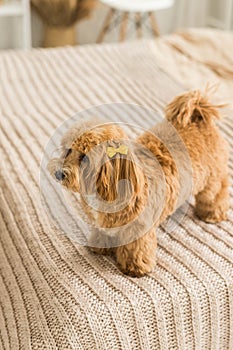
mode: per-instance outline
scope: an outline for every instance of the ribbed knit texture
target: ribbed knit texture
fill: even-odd
[[[171,234],[161,228],[158,232],[157,266],[154,273],[140,279],[124,276],[115,265],[114,260],[109,257],[95,255],[55,229],[52,219],[48,217],[41,202],[39,183],[39,168],[44,148],[53,132],[63,121],[76,112],[93,105],[110,102],[133,102],[162,113],[164,106],[176,95],[191,87],[202,87],[208,81],[222,81],[221,96],[225,91],[233,98],[233,84],[231,74],[233,48],[227,34],[211,32],[189,31],[189,37],[175,35],[153,41],[146,41],[120,44],[17,52],[11,51],[0,54],[0,107],[2,111],[0,136],[1,150],[0,273],[0,349],[38,349],[129,350],[167,350],[172,349],[233,350],[233,210],[229,209],[229,220],[216,225],[206,224],[195,217],[191,203],[185,218]],[[231,147],[230,172],[233,173],[233,112],[219,124]],[[212,52],[220,52],[229,65],[227,72],[216,68],[220,64]],[[130,114],[127,120],[145,128],[152,123],[146,115],[140,120],[135,120]],[[233,196],[232,186],[229,191]],[[202,45],[196,44],[201,40]]]

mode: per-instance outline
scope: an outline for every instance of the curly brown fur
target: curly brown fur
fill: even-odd
[[[48,167],[52,176],[62,169],[65,178],[59,180],[66,188],[80,192],[82,205],[91,220],[97,220],[99,228],[119,228],[119,238],[123,240],[125,235],[135,238],[124,244],[108,248],[108,241],[104,246],[104,240],[100,233],[101,229],[97,229],[92,237],[94,242],[101,241],[102,246],[95,245],[92,249],[96,252],[101,254],[114,253],[119,267],[123,272],[132,276],[142,276],[152,270],[155,265],[156,237],[155,228],[159,226],[167,217],[173,213],[180,204],[178,198],[183,186],[180,182],[180,174],[175,160],[166,144],[157,136],[156,127],[138,137],[136,141],[140,147],[130,148],[126,157],[118,153],[110,160],[105,150],[107,146],[118,147],[122,142],[127,144],[127,137],[122,129],[116,124],[102,124],[90,129],[89,125],[75,126],[64,136],[62,143],[63,152],[61,158],[51,160]],[[207,222],[213,223],[225,220],[229,205],[228,184],[228,170],[227,165],[228,157],[227,144],[220,134],[214,120],[219,118],[218,106],[211,105],[206,96],[202,96],[199,91],[192,91],[176,97],[166,108],[166,119],[172,124],[185,146],[191,161],[193,186],[191,191],[196,200],[196,212],[199,217]],[[142,213],[145,206],[149,205],[149,210],[157,210],[157,199],[161,197],[162,176],[156,169],[152,160],[145,151],[141,151],[141,147],[147,148],[158,162],[162,170],[165,182],[165,196],[163,205],[153,226],[143,236],[137,235],[137,225],[127,230],[121,229],[128,223],[136,219]],[[106,202],[111,204],[119,200],[118,183],[122,180],[130,180],[124,186],[123,195],[120,199],[123,203],[125,197],[129,198],[127,204],[115,212],[109,212],[99,211],[96,219],[92,211],[85,201],[83,194],[91,194],[95,189],[100,197]],[[166,132],[167,122],[160,124],[161,135]],[[156,181],[151,177],[145,176],[144,169],[155,175]],[[97,170],[96,158],[101,159],[101,164]],[[181,151],[177,156],[183,163]],[[155,198],[150,192],[151,187],[155,193]],[[135,160],[140,158],[141,167]],[[145,213],[144,222],[148,219]],[[144,224],[141,218],[139,225]],[[167,139],[170,137],[168,132]]]
[[[194,91],[189,93],[179,96],[172,101],[166,108],[166,116],[168,120],[172,122],[185,144],[190,156],[192,163],[194,186],[193,191],[196,201],[196,212],[199,217],[207,222],[213,223],[225,220],[227,216],[226,214],[229,207],[228,178],[228,145],[219,132],[214,122],[216,119],[220,119],[218,108],[225,106],[223,105],[213,105],[208,101],[207,97],[201,95],[200,91]]]

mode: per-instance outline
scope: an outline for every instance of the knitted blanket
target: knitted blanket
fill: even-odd
[[[216,225],[203,223],[194,215],[191,201],[186,214],[174,231],[168,232],[163,228],[158,229],[157,267],[154,272],[140,279],[125,276],[118,269],[113,258],[94,254],[55,228],[52,216],[47,215],[41,199],[39,180],[40,164],[46,144],[56,128],[65,120],[76,113],[95,105],[116,102],[135,103],[154,111],[162,116],[164,107],[174,96],[190,88],[201,88],[207,83],[221,83],[219,91],[214,98],[216,102],[233,100],[233,34],[206,30],[191,30],[184,33],[170,35],[157,40],[53,49],[39,49],[23,52],[8,51],[0,54],[0,89],[1,127],[0,131],[1,155],[0,268],[0,348],[8,350],[49,349],[117,350],[124,349],[142,350],[196,349],[233,350],[233,209],[229,209],[229,220]],[[230,171],[233,175],[233,114],[229,107],[225,112],[226,116],[219,126],[230,145]],[[146,128],[157,121],[147,117],[138,120],[130,114],[125,117],[127,121]],[[232,186],[230,192],[233,197]]]

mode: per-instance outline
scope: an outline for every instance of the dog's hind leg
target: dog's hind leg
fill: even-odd
[[[222,221],[227,219],[227,212],[229,208],[229,192],[228,188],[229,184],[227,174],[220,182],[219,179],[210,177],[204,189],[195,196],[196,202],[196,213],[198,217],[205,221],[209,223],[214,223]]]

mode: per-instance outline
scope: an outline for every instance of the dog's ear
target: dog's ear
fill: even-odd
[[[205,123],[211,122],[212,119],[219,119],[220,117],[218,109],[223,107],[226,105],[215,105],[211,104],[206,96],[203,96],[199,90],[195,90],[181,95],[176,97],[172,102],[168,104],[165,110],[167,120],[176,123],[186,126],[192,123],[206,122]]]
[[[132,153],[129,149],[126,155],[117,153],[111,158],[106,154],[102,165],[98,174],[96,184],[98,193],[103,200],[110,201],[114,201],[122,195],[124,197],[131,194],[135,194],[139,193],[143,182],[143,176],[142,172],[140,168],[135,161]]]

